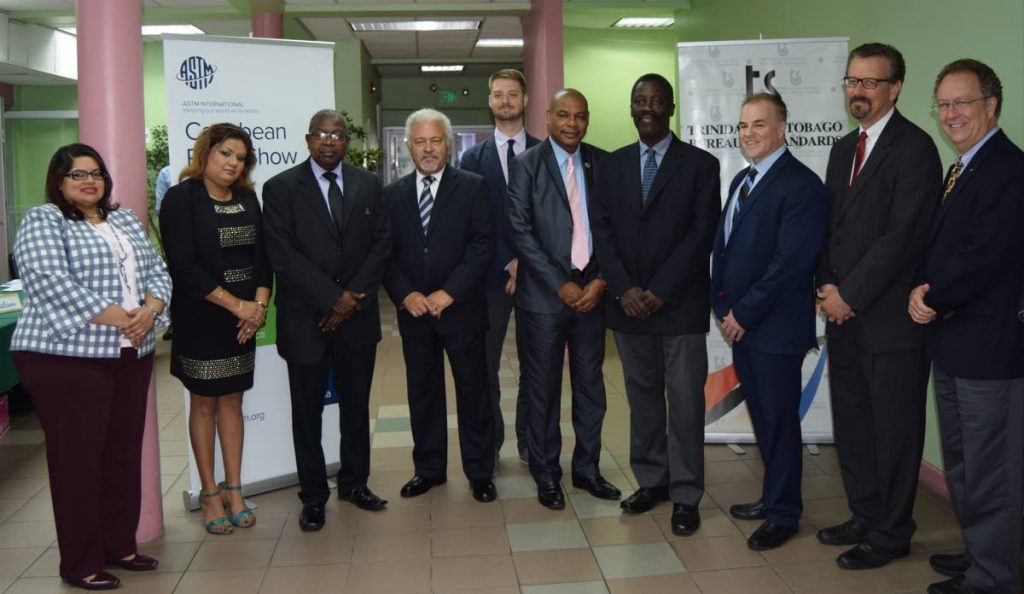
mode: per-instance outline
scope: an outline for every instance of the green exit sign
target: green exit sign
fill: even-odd
[[[441,102],[447,104],[453,104],[456,102],[458,95],[455,91],[451,90],[443,90],[440,92]]]

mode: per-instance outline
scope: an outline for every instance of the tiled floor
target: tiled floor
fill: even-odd
[[[920,492],[915,513],[919,526],[910,557],[875,571],[851,572],[838,569],[832,559],[842,550],[817,544],[814,530],[848,518],[834,449],[822,446],[820,455],[804,455],[805,514],[799,534],[782,548],[760,554],[746,549],[745,539],[757,523],[733,521],[724,511],[730,504],[756,499],[763,470],[754,446],[739,456],[724,446],[706,446],[707,494],[702,503],[702,528],[692,537],[675,537],[668,526],[671,507],[665,503],[647,515],[623,516],[616,505],[567,486],[569,503],[563,511],[550,511],[537,504],[535,487],[515,454],[515,443],[506,443],[497,480],[499,501],[487,505],[474,502],[459,469],[456,432],[450,431],[449,482],[416,499],[402,500],[397,490],[413,474],[401,350],[392,309],[384,315],[385,338],[379,346],[372,404],[375,428],[371,488],[391,502],[386,512],[374,514],[333,499],[329,504],[326,527],[319,533],[303,534],[296,525],[299,506],[295,487],[250,498],[259,505],[257,527],[225,537],[205,535],[199,514],[183,510],[180,492],[188,487],[187,456],[180,384],[167,374],[168,343],[160,341],[157,382],[166,534],[140,548],[162,560],[158,572],[147,574],[120,573],[124,591],[157,594],[165,592],[267,593],[340,592],[366,594],[452,592],[547,594],[636,593],[708,594],[793,592],[818,594],[923,592],[929,583],[943,579],[928,568],[928,553],[959,550],[961,537],[948,505]],[[22,416],[0,444],[0,592],[71,592],[56,576],[58,561],[41,432],[33,416]],[[605,368],[608,402],[601,466],[606,477],[628,494],[636,486],[628,465],[628,415],[619,360],[610,340]],[[509,335],[502,372],[503,404],[511,437],[517,368]],[[571,425],[563,423],[566,454],[572,447]]]

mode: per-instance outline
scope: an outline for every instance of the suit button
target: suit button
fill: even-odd
[[[424,254],[429,253],[429,248],[427,247],[425,247],[423,251]]]

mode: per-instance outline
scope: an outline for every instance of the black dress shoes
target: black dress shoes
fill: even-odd
[[[954,578],[963,576],[969,567],[971,562],[963,552],[959,554],[934,554],[929,557],[929,564],[932,569],[939,574]]]
[[[649,511],[659,503],[669,499],[667,487],[641,487],[620,504],[620,508],[625,511],[631,513],[644,513]]]
[[[780,546],[797,533],[797,529],[784,527],[769,521],[765,521],[747,540],[748,548],[757,551],[770,550]]]
[[[932,584],[927,589],[928,594],[985,594],[985,591],[974,586],[962,576],[948,580]]]
[[[564,509],[565,505],[565,498],[561,486],[557,483],[542,484],[538,486],[538,501],[544,506],[550,509],[559,510]]]
[[[400,492],[401,496],[406,498],[419,496],[429,491],[434,486],[446,483],[446,478],[435,480],[415,475],[402,487]]]
[[[621,493],[618,489],[599,474],[591,476],[585,476],[574,474],[572,476],[572,483],[573,487],[587,491],[591,495],[597,498],[607,500],[616,501],[621,498]]]
[[[671,525],[672,531],[675,535],[684,536],[692,535],[699,527],[701,522],[699,512],[697,507],[678,503],[674,503],[671,519]]]
[[[88,590],[108,590],[117,588],[120,584],[120,580],[115,576],[104,571],[100,571],[90,579],[63,579],[64,582],[72,586]]]
[[[866,542],[862,542],[837,557],[836,561],[841,568],[854,570],[878,568],[886,565],[893,560],[907,556],[909,552],[909,544],[897,549],[888,549]]]
[[[820,530],[817,534],[817,538],[820,543],[828,545],[855,545],[860,543],[864,539],[869,529],[855,520],[851,519],[841,524]]]
[[[358,508],[369,511],[381,511],[385,509],[388,501],[377,496],[365,485],[346,492],[339,490],[338,495],[339,499],[353,503]]]
[[[471,487],[474,499],[480,502],[490,502],[496,500],[496,488],[492,479],[483,479],[479,480],[473,480],[469,482]]]
[[[317,531],[324,527],[325,519],[325,509],[324,504],[306,504],[303,507],[299,517],[299,525],[301,530],[306,532]]]
[[[130,571],[146,571],[155,570],[159,564],[159,561],[149,556],[140,553],[136,553],[131,559],[122,559],[108,560],[107,565],[114,565]]]
[[[729,512],[732,517],[741,520],[765,520],[767,516],[767,508],[761,500],[755,502],[743,504],[736,504],[729,507]]]

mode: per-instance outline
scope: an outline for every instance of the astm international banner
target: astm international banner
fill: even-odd
[[[721,161],[722,205],[726,202],[729,183],[747,164],[739,148],[737,125],[742,101],[748,95],[760,92],[777,92],[787,104],[789,115],[786,135],[789,151],[824,179],[830,147],[848,131],[842,83],[848,51],[848,38],[817,38],[679,43],[679,97],[677,109],[681,139],[709,151]],[[708,337],[709,375],[705,391],[706,407],[706,440],[720,442],[753,442],[753,433],[731,357],[731,350],[714,325]],[[801,413],[804,443],[832,442],[832,434],[823,322],[818,318],[819,350],[810,352],[804,362]]]
[[[252,174],[260,196],[263,182],[308,157],[304,138],[311,115],[323,108],[334,108],[334,43],[180,35],[163,36],[170,166],[173,173],[187,166],[195,140],[206,126],[226,121],[245,128],[252,138],[258,162]],[[241,474],[248,493],[276,488],[294,482],[295,468],[291,435],[290,402],[286,366],[275,348],[274,312],[272,307],[265,326],[257,336],[255,386],[244,394],[245,442]],[[337,407],[325,408],[323,431],[324,450],[328,465],[338,463],[339,423]],[[190,447],[191,491],[184,494],[186,507],[198,507],[199,479]],[[216,477],[224,478],[219,447],[216,454]],[[188,410],[188,394],[185,390],[186,418]],[[327,394],[327,402],[337,401]]]

